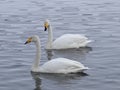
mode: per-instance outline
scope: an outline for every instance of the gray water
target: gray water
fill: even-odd
[[[0,90],[120,90],[120,1],[118,0],[0,0]],[[35,48],[34,44],[24,45],[24,43],[28,37],[35,34],[41,38],[42,48],[42,53],[41,64],[42,64],[50,59],[59,57],[63,57],[76,60],[82,63],[86,66],[92,68],[84,72],[87,74],[66,75],[44,74],[43,75],[39,74],[35,74],[30,72],[32,61],[33,63],[35,52]],[[48,33],[44,31],[43,23],[46,18],[51,20],[54,33],[54,39],[66,33],[75,33],[84,34],[90,39],[95,41],[90,43],[87,48],[74,49],[54,51],[50,52],[45,50],[46,43],[47,39],[47,35]]]

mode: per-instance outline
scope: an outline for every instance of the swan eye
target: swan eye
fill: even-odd
[[[49,23],[47,22],[44,23],[44,29],[45,27],[44,31],[46,31],[48,29],[49,25]]]
[[[30,43],[32,41],[32,37],[30,37],[30,39],[29,37],[25,43],[26,44]]]

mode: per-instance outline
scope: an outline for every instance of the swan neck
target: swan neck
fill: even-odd
[[[48,30],[48,40],[47,47],[48,49],[52,49],[53,36],[52,28],[51,25],[49,25]]]
[[[34,71],[39,69],[40,59],[41,59],[41,55],[40,50],[41,52],[40,40],[38,38],[36,42],[35,41],[36,49],[36,55],[35,60],[32,66],[32,70]]]

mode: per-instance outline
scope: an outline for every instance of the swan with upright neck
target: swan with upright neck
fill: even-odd
[[[44,31],[47,31],[48,29],[48,40],[47,44],[46,49],[66,49],[73,48],[86,47],[89,42],[90,44],[91,40],[90,40],[86,37],[84,35],[76,34],[65,34],[61,36],[54,41],[53,40],[53,36],[52,27],[49,20],[47,19],[44,24],[44,29],[45,27]]]
[[[33,36],[28,38],[26,42],[24,43],[27,44],[31,42],[34,42],[36,46],[36,57],[31,69],[32,72],[36,72],[47,73],[61,73],[65,74],[72,73],[83,72],[83,71],[88,69],[88,67],[86,67],[82,64],[79,62],[72,60],[64,58],[59,58],[53,59],[45,63],[41,66],[39,67],[41,55],[41,51],[40,40],[38,36],[36,35]]]

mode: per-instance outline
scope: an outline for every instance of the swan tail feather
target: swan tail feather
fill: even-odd
[[[86,67],[82,70],[87,70],[91,68]]]
[[[88,40],[87,43],[89,43],[93,42],[93,40]]]

